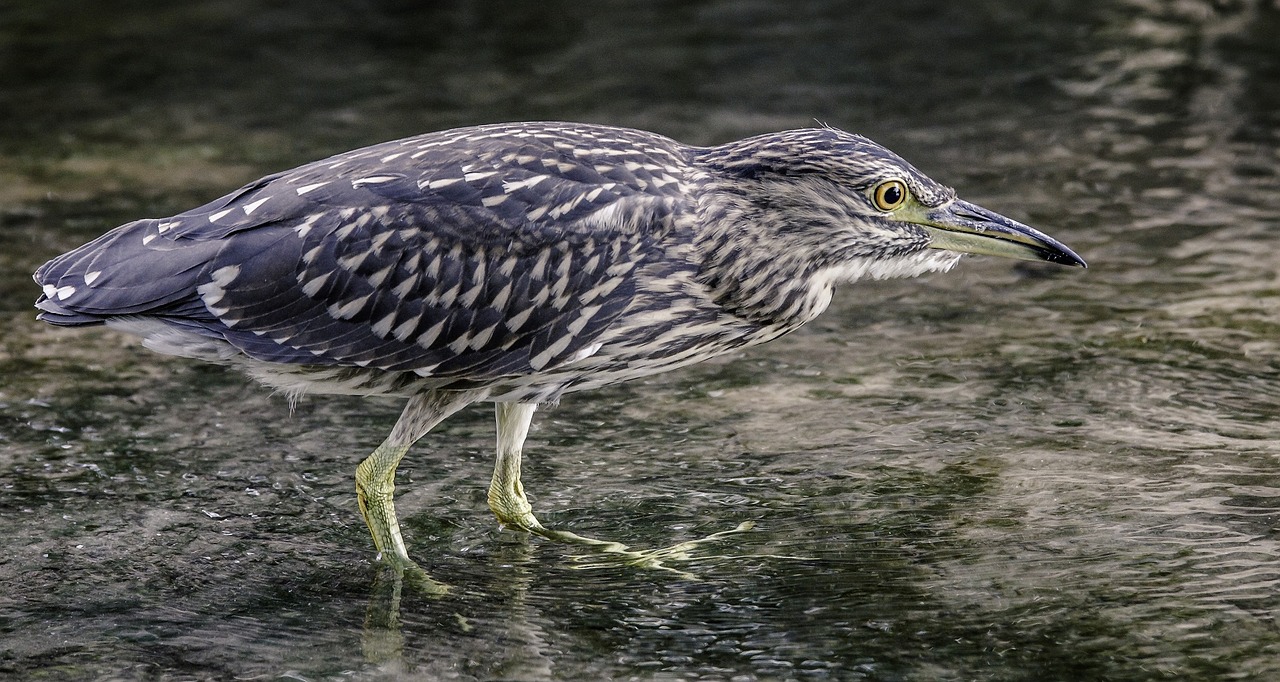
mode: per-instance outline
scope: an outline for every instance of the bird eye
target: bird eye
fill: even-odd
[[[899,180],[888,180],[876,186],[873,192],[874,203],[878,209],[885,211],[891,211],[898,208],[904,204],[908,195],[908,191],[904,183]]]

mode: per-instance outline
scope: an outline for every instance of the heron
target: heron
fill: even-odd
[[[1084,259],[1048,234],[966,201],[869,138],[825,126],[763,134],[715,146],[690,146],[650,131],[563,122],[524,122],[452,129],[369,146],[263,177],[203,206],[167,218],[135,220],[49,261],[36,270],[38,319],[60,326],[100,325],[135,335],[152,351],[229,365],[294,398],[305,393],[400,397],[408,402],[391,432],[355,469],[357,502],[380,559],[398,570],[417,569],[406,548],[393,503],[396,468],[413,444],[467,404],[488,401],[496,405],[497,449],[487,502],[501,525],[556,539],[533,513],[520,479],[522,451],[536,409],[567,395],[676,369],[778,338],[814,319],[828,307],[837,285],[947,271],[968,253],[1085,267]]]

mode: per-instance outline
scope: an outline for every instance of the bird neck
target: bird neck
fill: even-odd
[[[774,327],[795,328],[813,319],[827,308],[831,301],[835,280],[823,275],[823,263],[806,250],[787,243],[780,236],[786,230],[778,230],[777,216],[735,195],[705,196],[700,205],[699,233],[696,240],[700,261],[698,281],[706,287],[714,301],[729,312],[757,324]]]

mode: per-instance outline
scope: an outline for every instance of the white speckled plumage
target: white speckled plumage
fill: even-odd
[[[418,432],[404,423],[432,424],[458,408],[452,401],[548,402],[568,393],[666,371],[783,335],[816,317],[830,304],[834,286],[860,279],[911,276],[953,267],[960,254],[933,248],[928,216],[905,221],[872,204],[871,189],[888,178],[899,181],[921,213],[960,207],[957,219],[968,234],[986,231],[988,219],[1006,226],[1026,256],[1082,265],[1078,257],[1043,234],[956,200],[954,194],[870,140],[827,127],[773,133],[710,148],[691,147],[648,132],[572,123],[520,123],[463,128],[374,145],[262,178],[218,200],[171,218],[136,220],[39,268],[41,318],[58,325],[107,324],[142,337],[151,349],[234,365],[284,391],[395,395],[412,397],[397,433]],[[378,546],[407,561],[396,529],[386,486],[407,444],[391,439],[370,458],[374,478],[361,479],[361,506]],[[531,516],[511,521],[529,527]]]

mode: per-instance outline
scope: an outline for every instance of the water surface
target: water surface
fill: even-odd
[[[1163,679],[1263,679],[1280,674],[1279,608],[1280,428],[1280,13],[1268,3],[1055,2],[849,5],[845,3],[466,3],[255,3],[228,1],[156,8],[147,3],[17,3],[0,10],[0,534],[0,676],[52,679]],[[476,405],[419,443],[400,469],[398,504],[411,551],[451,592],[425,595],[380,575],[351,489],[355,464],[387,433],[401,406],[390,401],[316,397],[291,405],[228,370],[155,355],[106,330],[53,330],[33,321],[31,271],[43,261],[133,217],[171,215],[269,172],[368,143],[461,124],[519,119],[572,119],[643,127],[701,144],[820,121],[871,135],[971,200],[1047,230],[1090,260],[1088,271],[971,258],[949,275],[847,286],[817,323],[775,343],[678,372],[567,399],[539,416],[528,444],[524,482],[543,521],[641,548],[662,547],[755,522],[754,529],[704,544],[669,570],[639,568],[496,528],[484,502],[494,447],[491,410]]]

